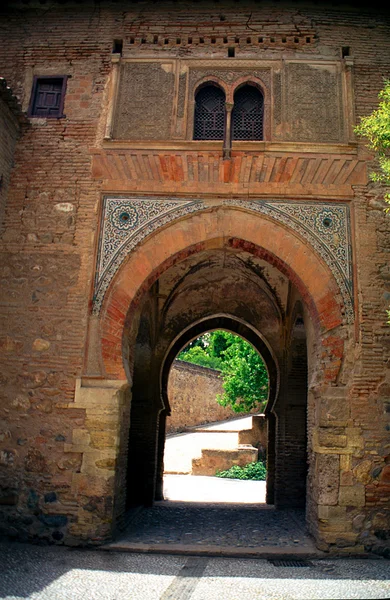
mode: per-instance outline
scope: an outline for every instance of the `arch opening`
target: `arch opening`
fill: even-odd
[[[267,502],[278,507],[305,506],[306,450],[307,438],[306,429],[307,375],[305,385],[297,384],[295,397],[301,395],[300,410],[293,411],[288,392],[294,372],[287,365],[290,350],[285,342],[295,337],[287,334],[290,326],[292,298],[302,299],[297,289],[281,271],[262,258],[254,256],[241,247],[202,249],[179,260],[162,273],[144,293],[142,299],[138,301],[138,325],[132,348],[132,375],[133,385],[128,454],[127,489],[127,506],[152,505],[154,501],[163,499],[164,446],[166,435],[166,419],[170,409],[168,390],[169,371],[178,352],[192,339],[210,330],[225,329],[236,333],[251,343],[263,358],[268,370],[270,383],[270,394],[266,412],[268,427],[267,456],[268,465],[267,486]],[[286,419],[290,412],[295,420],[300,419],[305,434],[299,441],[299,453],[294,448],[294,441],[289,437]],[[284,467],[286,447],[295,458],[290,464],[291,473]],[[300,485],[295,486],[298,470],[301,474]],[[136,320],[133,312],[132,323]],[[286,483],[290,477],[291,485]]]
[[[256,347],[232,330],[237,328],[228,317],[218,319],[227,327],[209,330],[187,343],[171,364],[168,376],[167,394],[169,402],[167,413],[167,431],[164,454],[164,495],[167,499],[191,502],[236,503],[265,503],[265,489],[267,433],[266,420],[263,412],[269,396],[269,376],[267,367]],[[163,368],[163,381],[167,379],[169,361]],[[237,479],[252,479],[250,487]],[[248,329],[255,339],[255,333],[241,323],[241,330]],[[221,481],[221,477],[230,481]]]

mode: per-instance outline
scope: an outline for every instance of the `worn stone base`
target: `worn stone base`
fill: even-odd
[[[258,450],[250,445],[243,445],[234,450],[218,449],[203,449],[201,458],[196,458],[192,460],[192,475],[215,475],[216,471],[226,470],[235,465],[244,466],[249,463],[258,461]]]

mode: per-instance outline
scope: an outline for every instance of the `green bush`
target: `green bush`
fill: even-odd
[[[217,471],[216,474],[217,477],[225,478],[229,478],[243,480],[249,480],[266,481],[266,468],[263,462],[260,461],[255,463],[249,463],[243,467],[236,465],[233,466],[229,469],[224,471]]]

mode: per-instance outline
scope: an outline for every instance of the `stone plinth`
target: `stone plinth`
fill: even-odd
[[[244,466],[249,463],[258,461],[258,450],[250,445],[241,445],[236,449],[203,449],[201,458],[192,459],[192,475],[215,475],[216,471],[226,470],[235,465]]]

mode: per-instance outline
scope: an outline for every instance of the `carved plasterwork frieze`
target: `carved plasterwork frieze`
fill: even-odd
[[[342,111],[341,91],[342,87],[341,75],[336,64],[332,65],[305,64],[296,62],[287,64],[285,75],[284,100],[288,130],[283,138],[300,142],[340,142],[344,136],[344,127]]]
[[[122,63],[121,68],[118,95],[115,112],[113,138],[120,140],[138,140],[157,139],[166,140],[171,138],[171,124],[175,77],[171,64],[156,62],[141,63]]]
[[[107,288],[126,257],[148,236],[168,223],[205,208],[205,203],[199,199],[189,199],[119,196],[106,196],[104,200],[95,280],[95,290],[93,302],[93,313],[99,314]],[[353,284],[350,217],[348,205],[341,203],[309,202],[291,202],[260,200],[223,200],[222,205],[253,211],[262,214],[283,224],[310,245],[329,267],[337,282],[343,299],[346,320],[351,323],[354,317],[353,302]]]
[[[215,66],[213,69],[190,69],[189,93],[193,95],[197,82],[207,77],[214,77],[228,84],[234,84],[235,80],[240,80],[245,77],[249,79],[254,78],[258,78],[266,85],[267,89],[270,89],[271,77],[271,68],[255,69],[251,70],[239,69],[232,70]]]

